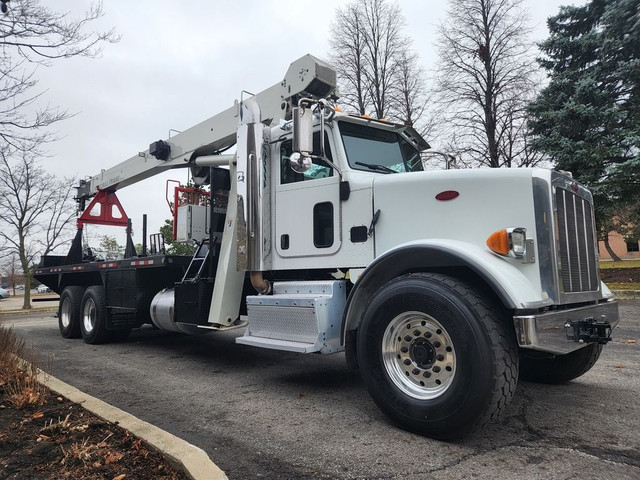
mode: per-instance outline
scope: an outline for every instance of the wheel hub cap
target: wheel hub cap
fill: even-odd
[[[431,343],[426,340],[421,339],[417,339],[412,342],[409,350],[410,358],[419,368],[424,369],[432,368],[435,359],[435,350],[431,344]]]
[[[64,298],[61,306],[60,317],[61,322],[64,328],[68,328],[71,322],[71,303],[69,298]]]
[[[94,303],[92,299],[88,299],[84,306],[83,313],[83,323],[85,331],[88,333],[92,332],[95,326],[96,316],[96,308]]]
[[[391,320],[384,332],[382,342],[382,355],[384,367],[389,377],[400,390],[411,397],[422,400],[437,398],[447,390],[453,381],[456,370],[456,354],[452,340],[445,328],[434,318],[422,312],[411,311],[402,313]]]

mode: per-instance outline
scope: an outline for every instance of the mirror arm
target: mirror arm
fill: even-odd
[[[342,172],[338,166],[324,155],[320,156],[316,155],[311,155],[309,158],[322,161],[326,163],[338,172],[338,174],[341,181],[343,176]]]

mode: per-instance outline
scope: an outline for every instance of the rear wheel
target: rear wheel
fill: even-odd
[[[110,340],[110,332],[106,329],[107,311],[106,307],[104,287],[100,286],[91,286],[86,289],[82,301],[82,311],[81,332],[84,341],[89,344],[97,344],[104,343]]]
[[[568,382],[584,374],[592,368],[600,356],[603,346],[599,344],[593,343],[568,354],[542,358],[533,356],[524,351],[520,359],[520,379],[533,382],[549,384],[559,384]]]
[[[408,275],[389,282],[378,291],[366,310],[358,332],[357,352],[363,378],[372,397],[379,407],[403,428],[436,438],[453,438],[462,436],[498,416],[514,393],[518,376],[518,358],[514,335],[503,321],[503,310],[459,280],[439,274],[424,273]]]
[[[84,291],[84,288],[79,286],[67,286],[62,292],[60,296],[58,315],[58,324],[61,335],[65,338],[81,338],[81,330],[80,326],[81,320],[81,304]]]

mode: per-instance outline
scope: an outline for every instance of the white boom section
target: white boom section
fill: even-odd
[[[169,169],[191,166],[190,162],[197,156],[211,154],[218,150],[235,144],[240,110],[237,100],[234,106],[164,141],[171,148],[167,160],[159,160],[152,155],[148,149],[111,168],[104,170],[100,173],[86,180],[81,180],[78,190],[78,198],[88,198],[94,195],[100,190],[114,191],[150,177]],[[260,107],[264,121],[268,125],[290,117],[292,97],[301,96],[320,98],[326,98],[333,94],[336,86],[336,74],[332,67],[309,54],[291,63],[283,80],[258,94],[254,98]]]

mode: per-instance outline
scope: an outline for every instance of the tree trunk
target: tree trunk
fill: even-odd
[[[20,260],[24,277],[24,291],[23,304],[22,309],[27,310],[32,308],[30,299],[31,281],[31,272],[25,248],[25,239],[24,235],[20,232],[20,246],[19,248]]]
[[[622,259],[618,256],[616,254],[611,247],[609,241],[609,236],[610,235],[606,234],[603,240],[605,247],[606,250],[614,262],[618,262]]]

